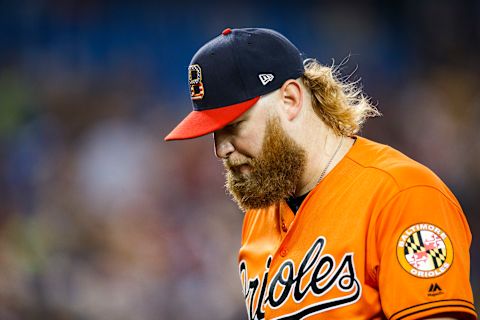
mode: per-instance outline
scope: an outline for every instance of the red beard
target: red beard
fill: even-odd
[[[287,134],[283,129],[278,118],[273,118],[268,121],[261,152],[259,156],[241,164],[249,165],[251,171],[248,173],[240,173],[238,169],[238,163],[233,163],[228,160],[224,160],[224,165],[226,169],[226,187],[237,203],[243,210],[263,208],[268,207],[295,194],[296,187],[301,179],[304,170],[306,159],[306,151],[291,138]]]

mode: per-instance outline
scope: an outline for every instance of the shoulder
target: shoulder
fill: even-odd
[[[348,158],[364,169],[365,173],[373,178],[374,177],[385,179],[396,185],[399,192],[416,187],[425,187],[435,189],[451,200],[455,199],[452,193],[441,179],[431,170],[424,165],[414,160],[390,146],[375,142],[362,137],[357,137],[357,141],[351,151],[347,155]]]

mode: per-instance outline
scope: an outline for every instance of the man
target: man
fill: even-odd
[[[194,55],[188,70],[190,90],[194,110],[164,139],[173,140],[193,138],[210,133],[214,135],[216,156],[223,159],[226,170],[227,188],[245,214],[239,258],[239,269],[249,319],[477,319],[469,279],[469,249],[471,238],[469,228],[459,204],[447,187],[430,170],[395,150],[356,135],[365,119],[379,114],[355,85],[338,81],[332,68],[323,66],[314,60],[303,60],[299,51],[290,41],[275,31],[266,29],[226,29],[217,37],[206,44]]]

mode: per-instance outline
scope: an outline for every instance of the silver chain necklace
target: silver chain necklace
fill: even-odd
[[[337,147],[334,153],[330,159],[329,160],[326,166],[322,172],[318,180],[317,181],[317,185],[323,179],[327,171],[336,155],[341,147],[343,143],[343,137],[342,135],[340,142]]]

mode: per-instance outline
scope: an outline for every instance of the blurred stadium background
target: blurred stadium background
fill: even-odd
[[[358,69],[351,79],[362,78],[363,87],[385,116],[369,121],[361,135],[389,144],[430,167],[449,185],[461,202],[473,232],[471,277],[478,307],[480,290],[480,133],[479,49],[480,39],[480,1],[403,1],[325,2],[279,1],[263,4],[259,1],[225,2],[219,4],[162,2],[141,4],[125,1],[0,1],[0,320],[34,319],[243,319],[245,315],[236,260],[240,237],[242,215],[224,192],[221,164],[214,158],[211,137],[180,143],[163,143],[163,137],[190,108],[186,72],[192,54],[206,41],[219,34],[225,27],[273,27],[288,36],[305,54],[327,64],[351,57],[343,69],[345,76]]]

